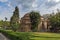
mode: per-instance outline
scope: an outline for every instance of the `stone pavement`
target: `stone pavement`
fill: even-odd
[[[9,39],[5,37],[1,32],[0,34],[0,40],[9,40]]]

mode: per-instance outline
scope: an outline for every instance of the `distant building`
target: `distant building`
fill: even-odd
[[[26,32],[32,31],[31,30],[31,25],[29,13],[28,13],[24,15],[25,16],[21,18],[21,23],[20,21],[21,24],[21,28],[20,26],[19,31]]]
[[[21,18],[21,23],[20,21],[21,25],[19,29],[19,31],[24,32],[28,32],[33,31],[31,29],[31,25],[30,16],[29,15],[31,14],[28,13],[26,14]],[[49,20],[44,18],[45,17],[40,17],[40,22],[38,26],[37,27],[37,31],[40,32],[45,32],[49,31],[49,25],[50,27]]]
[[[41,32],[45,32],[50,31],[50,28],[49,30],[50,26],[49,20],[44,18],[45,17],[40,17],[40,22],[38,26],[38,31]]]

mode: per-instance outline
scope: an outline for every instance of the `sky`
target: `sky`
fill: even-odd
[[[21,17],[27,13],[32,11],[35,10],[33,11],[38,11],[41,15],[45,14],[49,14],[53,12],[54,11],[55,13],[57,9],[60,9],[60,0],[0,0],[0,20],[6,20],[3,18],[7,17],[9,21],[13,13],[13,11],[14,11],[16,6],[18,6],[19,10],[20,16]]]

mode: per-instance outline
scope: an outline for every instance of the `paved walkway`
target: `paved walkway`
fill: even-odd
[[[8,39],[1,33],[0,34],[0,40],[10,40]]]

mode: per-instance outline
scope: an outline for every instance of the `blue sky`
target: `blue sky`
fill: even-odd
[[[12,16],[15,6],[18,6],[20,11],[20,15],[21,17],[25,14],[33,10],[40,12],[41,15],[45,14],[49,14],[52,13],[53,10],[55,13],[57,8],[60,9],[60,0],[0,0],[0,20],[4,20],[5,17],[9,18],[8,19],[9,21],[11,16]]]

